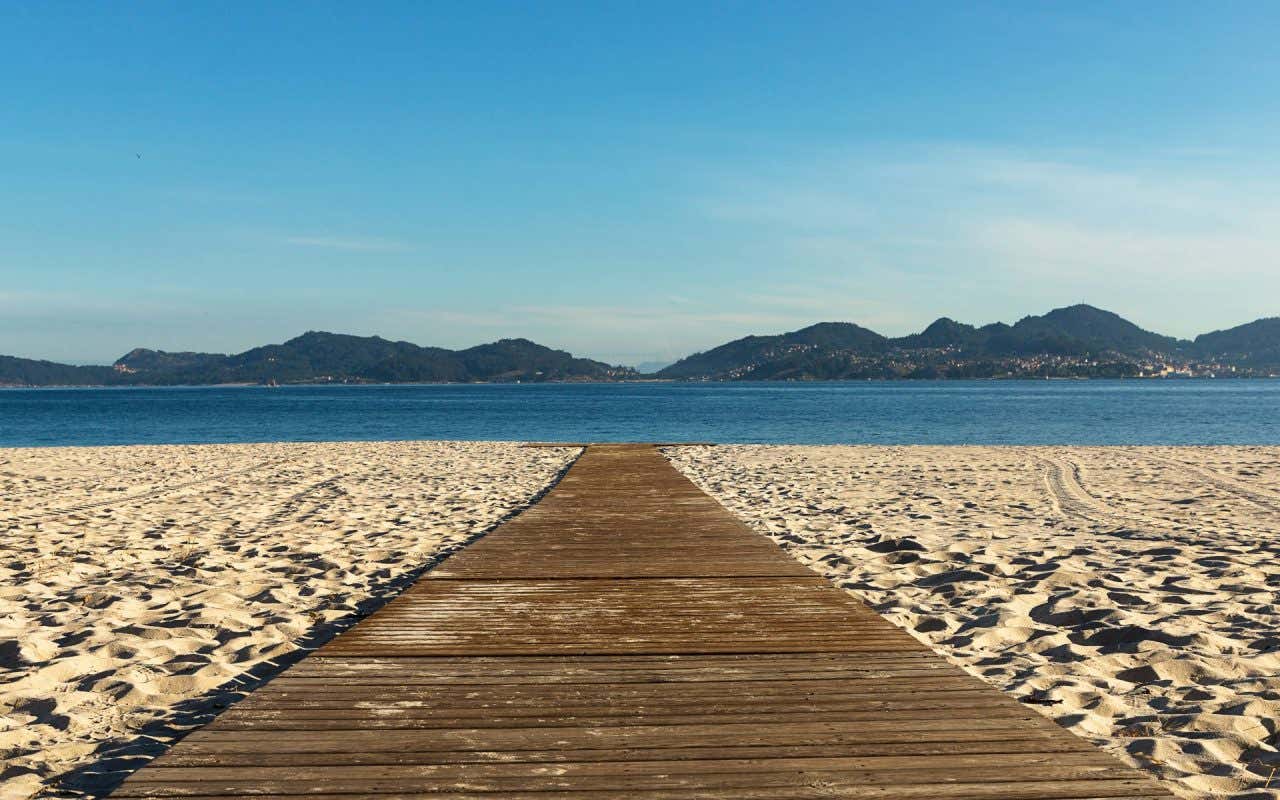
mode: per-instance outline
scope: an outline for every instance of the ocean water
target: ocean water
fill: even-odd
[[[568,384],[338,386],[105,389],[20,389],[0,391],[0,446],[24,446],[412,439],[591,441],[709,441],[722,443],[1033,444],[1280,444],[1280,380],[1096,381],[1001,381],[684,384]]]

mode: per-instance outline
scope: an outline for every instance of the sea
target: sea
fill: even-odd
[[[0,389],[0,447],[297,441],[400,440],[638,441],[823,444],[980,444],[1135,445],[1280,444],[1280,380],[1183,380],[809,382],[799,383],[672,383],[397,385],[246,387]]]

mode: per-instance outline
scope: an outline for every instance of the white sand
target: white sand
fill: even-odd
[[[519,449],[513,444],[408,442],[97,448],[0,449],[0,765],[0,798],[24,798],[42,790],[102,792],[190,727],[206,721],[255,678],[271,674],[370,609],[416,571],[482,532],[541,492],[577,451],[562,449]]]
[[[735,512],[956,662],[1084,736],[1169,780],[1185,797],[1280,798],[1280,769],[1268,790],[1280,740],[1280,448],[1021,448],[724,447],[670,450],[676,464]],[[0,798],[24,798],[40,790],[99,792],[255,684],[373,607],[424,566],[483,531],[544,489],[573,453],[488,443],[346,443],[314,444],[0,450]]]
[[[1280,448],[1169,448],[807,447],[735,446],[669,450],[675,464],[735,513],[955,662],[1083,736],[1164,778],[1172,790],[1185,797],[1280,798],[1280,754],[1280,558]]]

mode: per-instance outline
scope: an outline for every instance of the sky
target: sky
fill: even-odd
[[[983,325],[1087,301],[1163,333],[1186,337],[1280,312],[1280,4],[1273,2],[793,2],[34,3],[5,5],[0,24],[0,353],[76,363],[108,363],[134,347],[231,352],[321,329],[455,348],[516,336],[616,363],[666,361],[751,333],[775,333],[826,320],[853,321],[892,336],[920,330],[939,315]]]

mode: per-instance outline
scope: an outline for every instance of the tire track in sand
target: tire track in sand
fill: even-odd
[[[1042,451],[1033,451],[1033,456],[1044,469],[1044,481],[1052,503],[1057,511],[1064,516],[1077,518],[1096,525],[1132,530],[1167,529],[1169,523],[1153,517],[1119,510],[1089,492],[1082,478],[1080,465],[1068,456],[1057,452]]]
[[[1208,468],[1186,463],[1179,460],[1146,452],[1126,451],[1126,454],[1138,459],[1178,469],[1197,477],[1202,481],[1218,489],[1237,496],[1270,512],[1280,514],[1280,495],[1227,476]]]
[[[82,491],[89,493],[102,487],[107,480],[106,476],[76,478],[65,483],[12,492],[5,495],[5,499],[17,505],[28,505],[37,504],[46,499],[55,499],[60,495],[67,495]],[[229,475],[231,465],[239,463],[244,459],[236,458],[223,459],[214,466],[218,471],[191,479],[195,481],[215,479]],[[14,481],[31,480],[31,473],[0,471],[0,480],[7,479]],[[162,479],[154,484],[152,489],[148,491],[175,489],[187,484],[165,484]],[[121,490],[108,488],[101,490],[118,494],[111,502],[121,502],[128,499],[129,495],[120,495]],[[146,472],[146,469],[136,469],[122,468],[114,471],[129,474]],[[176,471],[171,475],[166,473],[166,477],[178,477]]]
[[[320,514],[340,498],[348,494],[339,484],[341,480],[347,476],[344,472],[307,486],[285,499],[279,509],[258,523],[259,526],[269,527],[289,522],[306,522]],[[304,506],[309,502],[312,506],[304,510]]]
[[[1055,511],[1065,516],[1077,517],[1096,524],[1112,524],[1119,515],[1085,490],[1080,477],[1078,464],[1060,456],[1036,453],[1034,456],[1044,470],[1043,478]]]
[[[151,499],[167,493],[216,482],[243,475],[288,462],[287,458],[282,457],[256,463],[248,467],[206,476],[189,481],[157,487],[147,490],[103,500],[84,503],[31,514],[18,514],[0,521],[0,523],[21,523],[38,522],[85,511]]]

